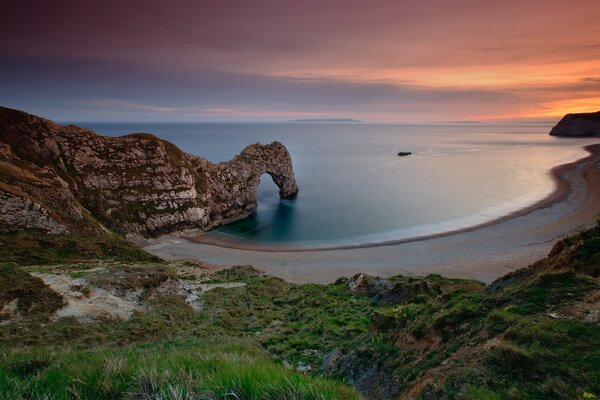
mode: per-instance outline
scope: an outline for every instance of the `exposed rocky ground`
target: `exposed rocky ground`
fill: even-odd
[[[60,300],[51,319],[71,317],[83,323],[102,318],[115,319],[124,321],[129,320],[134,312],[145,312],[150,310],[153,300],[167,296],[178,296],[195,311],[201,310],[203,306],[202,298],[207,292],[219,288],[226,289],[244,287],[244,282],[222,282],[212,283],[208,274],[201,264],[184,262],[168,264],[142,264],[96,261],[82,264],[52,265],[20,268],[14,264],[4,264],[3,277],[9,282],[13,279],[13,275],[21,275],[25,277],[27,286],[43,288]],[[0,312],[0,321],[7,322],[25,317],[31,313],[32,306],[24,302],[28,292],[24,293],[15,290],[11,295],[7,294]],[[29,277],[25,272],[31,270]],[[195,271],[190,274],[191,267]]]
[[[149,236],[190,228],[204,230],[248,216],[256,206],[256,191],[262,174],[269,174],[280,189],[280,197],[293,197],[298,190],[294,176],[290,155],[281,143],[275,142],[268,145],[254,144],[247,147],[235,158],[227,162],[214,164],[205,159],[185,153],[172,144],[149,134],[134,134],[118,138],[101,136],[89,130],[70,125],[62,126],[48,120],[7,108],[0,108],[0,231],[9,232],[35,230],[51,234],[66,234],[84,231],[98,232],[108,228],[122,234],[132,233]]]
[[[556,126],[554,126],[549,135],[557,136],[578,137],[583,137],[600,136],[600,111],[593,113],[584,113],[568,114],[563,117]]]

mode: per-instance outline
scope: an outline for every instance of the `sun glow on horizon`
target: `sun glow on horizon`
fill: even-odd
[[[561,117],[566,114],[595,112],[600,110],[600,97],[594,97],[590,98],[579,98],[562,100],[544,103],[535,110],[525,113],[525,116],[531,118],[557,117]]]
[[[566,113],[600,109],[600,12],[600,2],[578,2],[576,7],[564,2],[546,1],[541,8],[538,2],[456,2],[377,2],[350,2],[342,7],[336,2],[241,2],[158,2],[143,10],[129,2],[74,2],[67,5],[38,5],[40,12],[32,14],[29,8],[13,2],[0,16],[0,29],[7,40],[0,56],[0,100],[5,105],[29,110],[61,120],[106,119],[156,119],[157,114],[169,120],[276,120],[309,117],[348,117],[376,122],[427,122],[470,119],[493,120],[512,118],[558,118]],[[28,20],[28,30],[14,21]]]

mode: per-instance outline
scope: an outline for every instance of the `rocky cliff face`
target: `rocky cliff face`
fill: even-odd
[[[568,114],[563,117],[555,127],[551,130],[550,135],[557,136],[580,137],[600,136],[600,112],[588,113]]]
[[[172,144],[149,134],[134,134],[122,137],[103,137],[87,129],[74,126],[62,126],[48,120],[7,108],[0,108],[0,231],[40,230],[47,233],[60,234],[83,229],[101,229],[110,228],[120,233],[134,233],[146,236],[153,236],[177,230],[191,228],[204,230],[245,217],[256,207],[256,192],[262,174],[269,174],[280,189],[280,197],[293,197],[298,191],[289,153],[281,143],[275,142],[268,145],[254,144],[247,147],[235,158],[227,162],[214,164],[205,159],[185,153]]]

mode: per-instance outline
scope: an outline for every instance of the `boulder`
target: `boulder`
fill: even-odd
[[[387,279],[379,277],[375,277],[364,274],[358,274],[348,279],[346,282],[351,292],[364,295],[383,305],[389,306],[409,303],[415,301],[419,295],[431,297],[436,297],[442,293],[439,285],[420,278],[394,279]]]

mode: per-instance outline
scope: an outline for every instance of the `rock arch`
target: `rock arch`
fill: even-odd
[[[256,195],[262,174],[269,174],[279,189],[280,198],[292,198],[296,196],[298,189],[294,173],[290,154],[282,143],[276,141],[266,145],[258,143],[248,146],[238,155],[229,161],[215,165],[215,171],[209,178],[211,182],[211,194],[214,201],[211,210],[211,220],[226,223],[247,216],[257,207]]]
[[[249,216],[256,206],[256,194],[261,175],[269,174],[278,187],[282,198],[292,198],[298,191],[290,155],[284,145],[279,142],[263,145],[258,143],[248,146],[231,161],[215,164],[203,158],[188,154],[166,141],[149,134],[137,134],[119,137],[106,137],[76,126],[62,126],[51,121],[19,111],[0,107],[0,159],[7,167],[0,170],[0,212],[0,230],[28,230],[30,226],[39,229],[39,209],[45,210],[44,221],[60,228],[56,233],[76,233],[84,229],[104,230],[106,226],[120,233],[133,233],[149,236],[190,228],[204,230]]]

